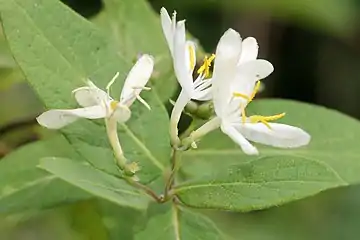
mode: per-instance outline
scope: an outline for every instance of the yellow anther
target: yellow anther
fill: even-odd
[[[192,45],[188,45],[189,56],[190,60],[190,69],[193,70],[195,66],[195,53],[194,49]]]
[[[285,116],[286,113],[281,113],[279,114],[270,116],[266,116],[263,118],[267,121],[274,121],[279,119]]]
[[[110,106],[111,110],[115,111],[114,110],[116,109],[119,102],[114,100],[110,102]]]
[[[208,59],[205,55],[203,65],[198,69],[197,73],[200,74],[204,73],[204,76],[207,77],[210,75],[210,69],[212,61],[215,59],[215,54],[212,54]]]
[[[285,116],[285,113],[282,113],[280,114],[269,116],[254,115],[249,117],[250,122],[252,123],[256,123],[260,122],[264,124],[264,125],[270,129],[272,128],[268,122],[270,121],[274,121],[279,119]]]
[[[252,101],[259,90],[261,83],[262,82],[258,81],[257,82],[253,91],[249,98],[249,102],[251,102]]]

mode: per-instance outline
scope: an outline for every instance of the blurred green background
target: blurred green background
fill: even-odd
[[[213,52],[220,36],[229,27],[236,29],[243,37],[252,36],[258,40],[260,47],[260,57],[267,59],[276,67],[274,73],[264,81],[266,87],[259,97],[273,97],[293,99],[321,105],[339,110],[356,118],[360,118],[360,51],[360,0],[196,0],[149,0],[153,8],[157,13],[163,5],[171,12],[177,10],[179,19],[185,18],[188,30],[202,45],[206,52]],[[228,233],[235,239],[249,240],[266,239],[272,240],[293,239],[360,240],[360,186],[351,188],[331,190],[314,197],[292,203],[285,206],[245,214],[233,213],[206,212]],[[118,239],[115,234],[108,231],[113,225],[121,224],[108,218],[109,209],[101,202],[95,200],[82,202],[44,211],[34,211],[3,216],[0,219],[0,239],[41,239]],[[19,147],[42,138],[43,133],[34,120],[43,109],[42,105],[26,82],[11,56],[4,37],[0,36],[0,158]],[[85,17],[91,19],[101,12],[102,6],[101,0],[63,0],[63,2]],[[309,121],[317,121],[309,116]],[[123,232],[126,228],[117,227]]]

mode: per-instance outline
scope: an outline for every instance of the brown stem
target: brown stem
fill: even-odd
[[[149,187],[138,182],[128,178],[126,178],[127,182],[134,186],[135,187],[142,189],[145,193],[151,197],[158,203],[162,203],[164,202],[164,198],[163,196],[159,196],[150,188]]]

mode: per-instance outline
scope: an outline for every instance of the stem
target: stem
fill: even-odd
[[[196,125],[196,119],[193,119],[190,124],[188,128],[182,133],[179,135],[180,139],[184,138],[190,135],[193,130],[195,129]]]
[[[131,179],[132,178],[126,178],[127,182],[134,186],[135,187],[142,189],[145,193],[151,197],[158,203],[162,203],[164,202],[164,198],[162,196],[158,196],[152,189],[147,186],[140,183]]]
[[[118,138],[117,129],[117,122],[115,118],[108,118],[110,119],[105,119],[105,121],[106,129],[110,144],[113,150],[115,158],[116,158],[116,164],[124,171],[125,175],[133,176],[134,174],[134,169],[132,169],[131,165],[127,164],[127,160],[124,155]]]
[[[178,136],[178,124],[182,113],[186,105],[190,100],[190,99],[187,94],[184,90],[182,90],[175,103],[171,113],[170,122],[170,130],[169,128],[170,133],[170,137],[172,146],[176,147],[180,144],[180,140]]]
[[[221,119],[217,117],[214,117],[214,118],[210,120],[204,124],[196,130],[191,133],[189,137],[185,138],[182,142],[182,146],[186,149],[193,143],[195,142],[205,135],[214,130],[220,127],[221,121]]]
[[[166,183],[164,194],[164,201],[166,201],[168,200],[170,196],[169,194],[174,184],[176,174],[178,171],[180,167],[179,155],[179,151],[175,149],[172,150],[171,165],[171,172],[169,177]]]

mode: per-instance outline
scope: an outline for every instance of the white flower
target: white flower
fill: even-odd
[[[215,56],[213,55],[209,58],[205,57],[203,66],[200,67],[198,71],[198,76],[194,82],[193,73],[196,62],[195,44],[191,41],[186,40],[185,20],[176,22],[176,13],[174,12],[171,20],[166,8],[162,8],[160,13],[163,32],[167,41],[173,61],[174,70],[178,81],[182,88],[182,90],[175,103],[172,111],[170,123],[170,132],[173,143],[178,141],[177,132],[177,126],[182,112],[187,103],[192,99],[203,101],[211,100],[211,79],[207,78],[209,75],[209,68]]]
[[[143,89],[150,90],[145,86],[152,74],[154,63],[153,57],[149,55],[142,55],[130,71],[125,81],[123,88],[121,92],[119,101],[114,100],[109,94],[111,86],[120,74],[116,74],[106,87],[107,92],[100,89],[94,84],[90,80],[87,82],[88,86],[75,89],[73,92],[77,101],[83,108],[71,109],[60,109],[50,110],[40,115],[37,119],[38,123],[45,127],[53,129],[59,129],[75,121],[80,118],[96,119],[104,118],[106,127],[107,134],[119,167],[123,170],[125,175],[130,177],[134,180],[138,180],[136,176],[133,176],[139,169],[138,165],[133,162],[128,164],[121,147],[117,133],[117,122],[124,123],[130,118],[131,113],[129,108],[136,98],[150,110],[150,106],[139,95]]]
[[[119,75],[118,72],[109,83],[107,87],[107,92],[100,89],[88,79],[88,86],[75,89],[73,92],[78,103],[78,104],[84,108],[68,109],[55,109],[47,111],[40,115],[37,119],[38,123],[43,126],[52,129],[59,129],[81,118],[94,119],[106,118],[107,119],[113,118],[120,122],[125,122],[130,118],[131,114],[129,108],[135,99],[139,99],[143,104],[149,108],[149,106],[139,95],[143,89],[147,89],[145,86],[151,75],[153,70],[154,62],[152,57],[148,55],[143,55],[132,68],[126,79],[121,93],[119,101],[114,100],[109,94],[109,90],[111,85]]]
[[[240,36],[236,31],[229,29],[221,38],[217,47],[214,66],[212,92],[216,117],[191,134],[191,139],[195,140],[220,126],[221,130],[240,146],[245,153],[251,155],[258,154],[258,151],[248,140],[259,143],[282,148],[294,148],[309,144],[310,139],[310,135],[304,131],[302,129],[284,124],[270,123],[269,122],[283,117],[285,113],[278,114],[273,116],[266,116],[256,115],[247,117],[245,111],[246,107],[253,99],[260,86],[260,80],[268,76],[273,70],[273,66],[268,61],[257,59],[258,47],[256,40],[253,38],[246,38],[243,42]]]

